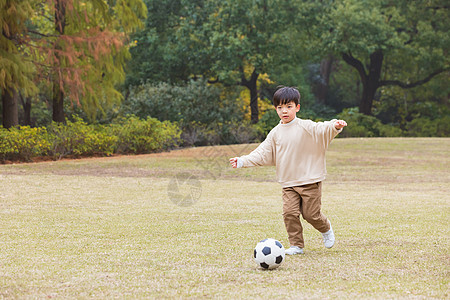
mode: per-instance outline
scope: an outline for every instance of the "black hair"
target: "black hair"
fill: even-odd
[[[280,105],[284,105],[293,102],[297,105],[299,104],[301,96],[297,88],[293,87],[288,87],[280,86],[274,94],[273,99],[273,105],[276,107]]]

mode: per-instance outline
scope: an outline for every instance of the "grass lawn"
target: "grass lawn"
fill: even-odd
[[[328,177],[323,186],[323,211],[332,221],[337,241],[332,249],[324,248],[320,234],[305,222],[305,254],[287,258],[278,270],[266,271],[258,269],[252,258],[253,248],[260,239],[271,237],[280,240],[285,247],[289,246],[282,218],[281,188],[275,181],[274,167],[265,167],[233,170],[228,165],[228,157],[249,153],[257,144],[192,148],[150,155],[56,161],[30,164],[0,165],[0,298],[202,298],[351,299],[358,298],[383,299],[404,298],[408,299],[449,298],[450,243],[450,139],[425,138],[421,139],[335,139],[327,153]],[[174,195],[193,202],[174,203]],[[184,184],[182,174],[191,176]]]

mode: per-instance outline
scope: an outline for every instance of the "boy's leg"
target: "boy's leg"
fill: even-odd
[[[309,223],[317,230],[322,233],[324,233],[330,230],[330,225],[327,218],[322,214],[321,209],[321,198],[322,190],[321,192],[322,182],[317,182],[319,183],[315,183],[297,187],[294,188],[300,195],[302,200],[301,205],[301,213],[303,218]]]
[[[291,246],[297,246],[300,248],[304,248],[303,229],[299,218],[300,214],[300,209],[301,199],[299,194],[291,187],[287,188],[283,188],[282,192],[283,204],[283,217],[289,241]]]

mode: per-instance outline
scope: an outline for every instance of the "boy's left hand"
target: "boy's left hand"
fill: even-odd
[[[347,125],[346,121],[342,120],[337,120],[334,125],[337,130],[339,130],[346,126],[347,126]]]

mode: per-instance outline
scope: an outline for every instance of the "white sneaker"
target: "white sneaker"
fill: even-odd
[[[323,241],[326,248],[332,248],[335,242],[335,238],[333,230],[331,226],[331,222],[329,221],[330,226],[330,230],[324,233],[322,233],[323,237]]]
[[[303,249],[297,246],[291,246],[290,248],[285,251],[285,254],[289,255],[304,254],[304,253]]]

